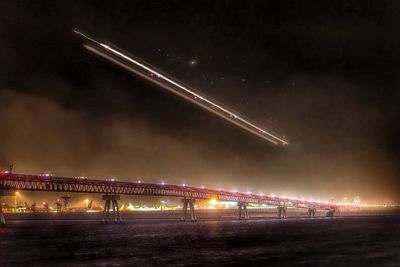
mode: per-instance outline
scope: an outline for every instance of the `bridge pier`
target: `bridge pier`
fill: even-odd
[[[329,210],[328,210],[326,214],[326,217],[334,217],[335,215],[336,210],[337,209],[333,208]]]
[[[6,226],[6,222],[4,214],[2,208],[1,197],[4,196],[15,196],[15,192],[14,190],[10,190],[6,189],[2,188],[4,189],[0,189],[0,227],[4,227]]]
[[[3,212],[2,208],[1,197],[0,198],[0,227],[4,227],[6,226],[6,222]]]
[[[308,216],[311,217],[315,217],[316,215],[316,211],[317,209],[313,206],[312,206],[308,208]]]
[[[194,199],[184,198],[182,199],[183,207],[183,216],[181,220],[184,221],[186,221],[188,216],[187,212],[189,207],[190,217],[191,221],[197,221],[197,218],[195,212],[194,204],[196,200]]]
[[[240,220],[245,219],[249,219],[248,211],[247,210],[247,205],[249,205],[245,202],[239,202],[237,203],[238,209],[238,219]]]
[[[278,217],[279,219],[284,218],[288,217],[287,216],[287,213],[286,215],[287,208],[285,204],[281,204],[283,205],[279,205],[277,208],[278,213]]]
[[[61,198],[63,201],[64,207],[64,211],[67,212],[69,208],[69,203],[72,197],[70,196],[61,196]],[[62,206],[61,209],[62,211]]]
[[[57,200],[56,204],[57,208],[57,212],[61,212],[62,210],[62,205],[61,200]]]
[[[103,214],[102,223],[103,224],[108,224],[108,222],[110,218],[110,207],[112,207],[112,211],[114,216],[114,221],[115,225],[117,223],[121,224],[123,222],[122,221],[119,210],[118,200],[120,200],[120,195],[109,195],[105,194],[107,195],[103,195],[103,200],[105,201]]]

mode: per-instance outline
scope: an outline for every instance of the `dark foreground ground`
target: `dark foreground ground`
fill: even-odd
[[[263,219],[244,221],[227,220],[213,221],[202,221],[195,223],[185,223],[174,220],[130,220],[121,225],[102,225],[95,221],[70,221],[58,220],[10,221],[7,228],[0,228],[0,266],[148,266],[291,266],[400,266],[400,216],[383,216],[381,217],[359,217],[300,219],[293,218],[284,220],[270,219]]]

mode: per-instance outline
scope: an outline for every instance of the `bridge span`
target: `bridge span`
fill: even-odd
[[[218,201],[238,202],[238,219],[248,219],[247,208],[248,203],[257,204],[265,204],[277,206],[278,214],[279,217],[286,217],[286,208],[291,207],[304,208],[308,210],[310,216],[314,216],[317,209],[327,211],[327,215],[332,216],[338,207],[337,204],[312,200],[290,198],[258,194],[234,192],[218,189],[213,189],[202,187],[192,187],[185,185],[174,185],[162,183],[158,184],[137,182],[128,182],[112,180],[89,179],[82,177],[63,177],[48,175],[15,174],[10,171],[0,172],[0,196],[9,194],[10,191],[19,190],[57,192],[84,193],[103,194],[103,199],[105,202],[104,209],[103,222],[107,223],[109,218],[109,212],[111,208],[114,214],[114,222],[121,222],[118,201],[121,195],[165,196],[166,197],[177,197],[182,199],[183,207],[183,220],[188,219],[188,214],[193,222],[197,220],[195,213],[194,204],[197,199],[201,200],[214,199]],[[0,206],[0,219],[5,226],[5,220]]]

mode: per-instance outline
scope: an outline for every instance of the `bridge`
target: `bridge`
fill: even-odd
[[[48,175],[15,174],[10,171],[0,172],[0,196],[9,195],[14,190],[79,193],[102,194],[105,202],[102,222],[107,224],[110,217],[110,209],[112,208],[115,223],[121,223],[121,219],[118,202],[121,195],[164,196],[181,198],[183,205],[183,221],[189,219],[193,221],[197,220],[194,204],[196,200],[211,200],[237,202],[238,210],[238,219],[248,219],[247,204],[266,204],[276,206],[279,218],[286,217],[286,207],[292,207],[308,209],[309,216],[315,216],[316,210],[327,210],[327,216],[332,216],[338,208],[337,204],[313,200],[300,199],[248,193],[233,192],[220,189],[214,189],[202,187],[192,187],[185,185],[174,185],[162,183],[158,184],[137,182],[126,182],[113,179],[108,180],[94,179],[90,179],[83,177],[63,177]],[[5,226],[5,220],[0,204],[0,213],[1,225]]]

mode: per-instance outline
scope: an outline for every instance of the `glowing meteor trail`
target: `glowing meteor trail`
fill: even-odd
[[[276,145],[288,145],[287,141],[281,138],[280,138],[261,127],[237,114],[237,113],[222,106],[201,95],[193,89],[175,80],[168,75],[160,71],[139,59],[128,55],[120,50],[98,41],[77,30],[73,31],[85,41],[84,48],[91,52],[96,54],[121,67],[164,88],[173,93],[180,96],[205,109],[244,129],[251,133],[256,135]]]

